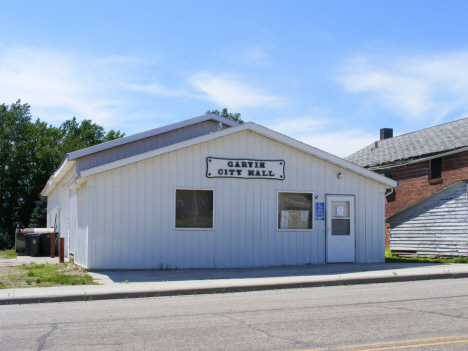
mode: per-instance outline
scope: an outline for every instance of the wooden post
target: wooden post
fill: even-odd
[[[50,244],[50,256],[51,258],[55,258],[55,233],[51,233]]]
[[[64,263],[64,243],[65,245],[64,238],[62,237],[60,238],[59,253],[59,261],[60,263]]]

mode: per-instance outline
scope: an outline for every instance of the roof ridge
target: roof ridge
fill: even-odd
[[[231,127],[239,125],[237,122],[216,114],[210,113],[166,125],[130,135],[119,139],[115,139],[110,141],[85,148],[68,153],[66,157],[71,160],[108,149],[113,147],[130,143],[139,140],[145,139],[150,137],[168,132],[192,125],[209,120],[216,120]]]
[[[453,123],[466,119],[468,119],[468,117],[464,117],[448,122],[447,122],[429,127],[428,127],[414,131],[403,134],[393,137],[390,138],[377,140],[379,143],[384,141],[393,139],[409,135],[410,134],[418,133],[426,130],[438,127],[449,124]],[[368,144],[371,145],[373,144]]]

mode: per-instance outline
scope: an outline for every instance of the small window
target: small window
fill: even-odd
[[[304,193],[282,192],[278,192],[278,230],[309,230],[313,229],[312,216],[313,218],[313,193]]]
[[[331,235],[351,235],[350,228],[350,201],[332,201],[331,205],[332,205],[331,221],[332,223],[332,230]]]
[[[430,179],[439,179],[443,176],[442,175],[441,158],[435,158],[430,161]]]
[[[175,228],[213,228],[213,190],[188,190],[176,189],[176,213]]]
[[[391,168],[387,169],[384,169],[381,174],[388,178],[392,179],[392,172]]]

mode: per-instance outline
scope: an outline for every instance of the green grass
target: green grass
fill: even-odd
[[[78,271],[71,271],[67,268],[69,264],[58,265],[56,264],[33,264],[9,267],[6,275],[0,276],[0,289],[11,288],[34,287],[45,287],[65,285],[96,285],[91,276],[87,274],[83,274]]]
[[[439,257],[435,258],[415,257],[408,258],[406,257],[401,257],[394,255],[388,250],[385,250],[385,259],[386,263],[408,263],[412,262],[417,263],[468,263],[468,257],[461,256],[454,258],[443,258]]]
[[[13,259],[17,258],[16,250],[15,249],[11,249],[11,250],[0,251],[0,257],[8,259]]]

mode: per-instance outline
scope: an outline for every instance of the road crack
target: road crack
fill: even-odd
[[[465,320],[465,321],[468,320],[468,318],[467,317],[454,315],[438,312],[430,311],[426,311],[415,309],[400,307],[386,307],[386,309],[390,309],[399,311],[403,311],[416,312],[433,315],[447,317]]]
[[[52,326],[51,330],[40,337],[37,341],[39,344],[37,350],[38,351],[42,351],[47,340],[54,331],[58,329],[58,324],[56,323],[55,322]]]
[[[283,337],[279,336],[275,336],[261,329],[253,327],[253,326],[242,320],[234,318],[224,314],[221,314],[221,316],[232,321],[236,322],[240,324],[251,331],[258,332],[267,336],[268,338],[277,339],[289,342],[301,348],[309,348],[311,344],[307,344],[297,340]],[[316,346],[319,347],[321,346]]]

